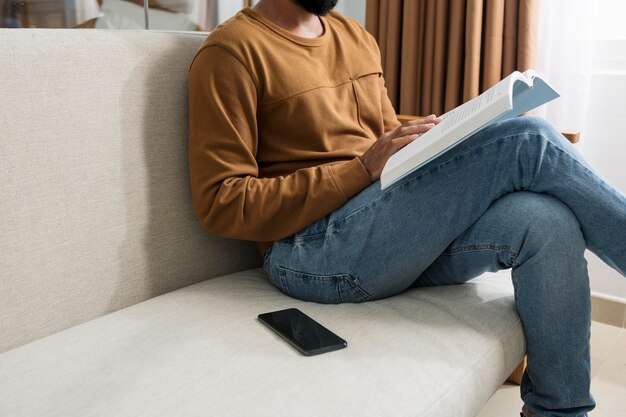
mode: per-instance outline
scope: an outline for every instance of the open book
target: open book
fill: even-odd
[[[442,122],[391,156],[384,167],[381,176],[381,189],[385,188],[409,174],[461,142],[473,134],[492,124],[520,115],[560,96],[552,86],[533,70],[528,70],[523,73],[516,71],[477,97],[444,114]]]

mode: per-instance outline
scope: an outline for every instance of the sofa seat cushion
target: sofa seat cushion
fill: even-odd
[[[523,330],[515,309],[512,286],[506,274],[486,274],[464,285],[414,289],[387,299],[359,304],[323,305],[289,298],[272,286],[262,269],[252,269],[198,283],[148,300],[0,354],[0,415],[5,416],[308,416],[420,416],[473,416],[522,359],[524,350]],[[348,341],[346,349],[310,357],[303,356],[257,320],[257,314],[292,307],[298,308]]]

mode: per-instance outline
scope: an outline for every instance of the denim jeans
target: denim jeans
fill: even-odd
[[[264,267],[272,283],[288,295],[303,300],[324,303],[363,302],[393,296],[413,287],[460,284],[487,272],[511,268],[516,307],[525,331],[528,365],[520,388],[527,415],[549,417],[583,417],[596,406],[590,390],[590,289],[584,250],[588,249],[626,277],[626,197],[596,172],[567,140],[540,118],[520,117],[493,125],[481,131],[383,191],[378,180],[356,195],[340,208],[294,234],[275,242],[264,256]]]

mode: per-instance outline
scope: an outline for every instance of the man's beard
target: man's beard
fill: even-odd
[[[294,0],[296,3],[309,12],[319,16],[323,16],[329,13],[337,4],[338,0]]]

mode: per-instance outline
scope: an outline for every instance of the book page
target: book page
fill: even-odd
[[[403,163],[413,155],[420,152],[431,145],[445,135],[457,128],[483,111],[509,95],[511,79],[515,74],[518,79],[521,74],[518,72],[512,74],[489,89],[477,97],[442,115],[443,121],[439,124],[391,156],[388,160],[384,169],[387,171],[392,171]]]
[[[450,111],[442,116],[444,121],[441,124],[441,133],[443,134],[461,123],[473,115],[479,113],[483,108],[488,107],[502,97],[509,94],[510,77],[508,77],[499,82],[477,97]]]
[[[522,73],[527,80],[528,81],[528,85],[532,87],[534,80],[534,78],[544,78],[541,75],[532,69],[527,70]]]
[[[523,74],[526,78],[514,81],[513,90],[512,105],[511,109],[494,120],[490,124],[496,123],[503,120],[518,116],[542,105],[560,96],[556,91],[553,86],[548,83],[540,74],[532,70],[526,70]]]

